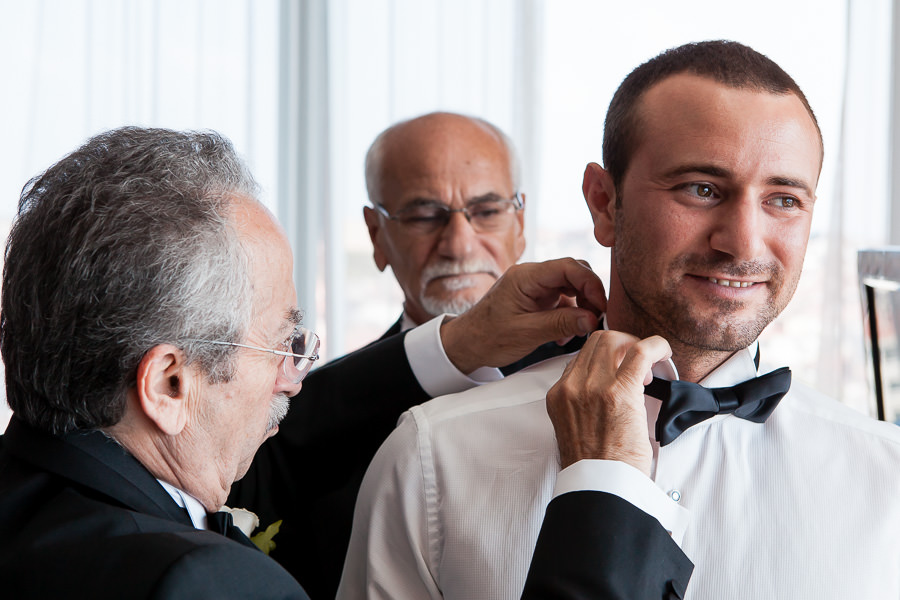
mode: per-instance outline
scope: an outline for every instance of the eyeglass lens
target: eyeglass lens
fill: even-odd
[[[314,333],[305,329],[301,329],[292,339],[290,352],[294,354],[312,357],[317,355],[320,343],[318,336]],[[296,382],[299,382],[309,371],[314,361],[309,358],[302,358],[295,356],[293,357],[285,357],[285,373]]]
[[[489,231],[500,228],[508,224],[516,208],[514,200],[493,200],[475,203],[467,207],[464,211],[469,221],[477,231]],[[446,226],[454,212],[461,212],[457,210],[450,210],[447,206],[430,204],[411,207],[400,212],[397,216],[400,221],[414,229],[427,230],[434,230]]]

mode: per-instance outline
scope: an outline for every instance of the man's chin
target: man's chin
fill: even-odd
[[[469,310],[483,294],[475,294],[465,293],[450,297],[444,297],[422,296],[421,303],[423,307],[430,315],[435,316],[446,313],[459,315]]]
[[[669,322],[670,332],[673,337],[684,344],[710,351],[725,352],[733,352],[749,346],[757,338],[772,319],[768,314],[762,313],[743,319],[735,315],[726,313],[714,317],[689,319]]]

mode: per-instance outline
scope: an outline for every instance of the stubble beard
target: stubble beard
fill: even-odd
[[[622,219],[616,221],[616,241],[614,253],[617,274],[629,305],[629,313],[634,335],[644,338],[653,335],[660,335],[672,343],[700,352],[734,352],[749,346],[784,308],[794,293],[799,277],[799,272],[793,281],[786,282],[784,268],[774,262],[754,261],[736,262],[722,255],[706,257],[694,254],[680,256],[658,275],[665,280],[656,286],[642,286],[641,267],[653,263],[652,251],[645,248],[646,240],[633,240],[620,229]],[[684,273],[712,272],[725,274],[736,279],[762,276],[766,279],[767,299],[750,318],[741,318],[738,313],[745,309],[745,302],[720,298],[709,298],[700,307],[678,292],[678,285]]]

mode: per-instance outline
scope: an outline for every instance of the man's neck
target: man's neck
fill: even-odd
[[[161,480],[189,494],[201,503],[208,512],[215,512],[225,501],[229,490],[220,484],[221,479],[213,463],[184,465],[179,459],[178,452],[173,452],[166,440],[137,431],[120,422],[120,423],[104,431],[137,459],[157,480]]]
[[[713,351],[701,349],[676,342],[669,341],[673,354],[672,359],[678,371],[681,380],[697,383],[708,375],[735,354],[735,351]]]
[[[405,331],[412,328],[416,327],[421,324],[412,319],[406,311],[404,310],[401,317],[401,331]]]
[[[672,350],[672,361],[675,365],[680,380],[696,383],[700,381],[735,354],[735,351],[716,351],[700,348],[674,340],[664,334],[645,330],[648,328],[638,326],[630,322],[627,318],[608,312],[606,316],[607,328],[632,334],[640,338],[645,338],[654,335],[659,335],[667,340]]]

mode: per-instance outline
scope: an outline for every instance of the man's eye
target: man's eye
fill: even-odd
[[[696,184],[691,184],[688,189],[696,195],[703,198],[709,198],[714,197],[715,193],[714,188],[707,184],[698,183]]]
[[[469,209],[469,213],[473,218],[484,219],[495,217],[501,213],[501,206],[497,204],[481,204]]]
[[[444,211],[414,211],[403,215],[402,219],[407,222],[416,223],[429,223],[441,221],[444,215]]]
[[[785,208],[793,208],[797,206],[797,201],[795,198],[788,196],[778,197],[773,198],[770,202],[774,205],[778,207]]]

